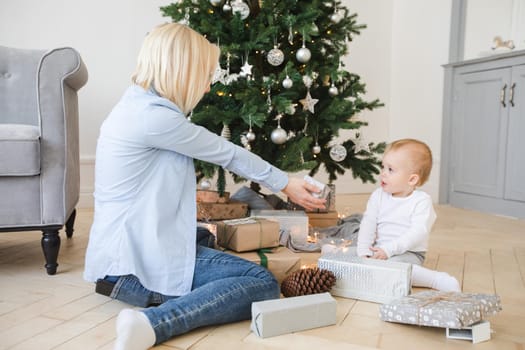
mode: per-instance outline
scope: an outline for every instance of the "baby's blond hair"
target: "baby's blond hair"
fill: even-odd
[[[410,158],[409,160],[412,168],[412,171],[419,176],[419,180],[416,186],[421,186],[428,181],[432,167],[432,153],[428,145],[421,141],[413,139],[400,139],[389,144],[385,150],[385,156],[390,151],[401,150],[399,149],[407,150]]]

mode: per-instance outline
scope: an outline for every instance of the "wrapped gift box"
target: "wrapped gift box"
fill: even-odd
[[[228,203],[215,203],[197,202],[197,220],[209,221],[212,220],[221,220],[242,218],[247,216],[248,212],[248,206],[246,203],[231,201]]]
[[[501,310],[500,296],[488,294],[474,294],[454,292],[426,291],[413,294],[409,296],[397,299],[386,304],[380,305],[380,318],[385,321],[435,327],[458,329],[470,326],[484,319],[484,318],[495,314]]]
[[[411,290],[411,275],[412,265],[407,263],[396,262],[358,257],[355,253],[354,247],[344,248],[350,252],[344,252],[339,251],[323,254],[318,261],[318,267],[332,271],[336,277],[336,283],[331,291],[332,295],[369,301],[379,303],[384,303],[406,295],[410,294]]]
[[[220,195],[218,191],[204,190],[197,190],[196,195],[196,201],[198,202],[211,203],[228,203],[230,195],[229,192],[224,192],[222,196]]]
[[[294,253],[285,247],[279,247],[277,248],[260,250],[256,252],[250,252],[238,253],[226,250],[226,252],[261,265],[267,268],[275,277],[279,283],[287,276],[291,273],[301,268],[301,260],[300,255]]]
[[[280,299],[270,300],[252,303],[252,319],[251,328],[254,333],[261,338],[265,338],[293,332],[336,324],[336,303],[335,299],[331,297],[329,293],[323,293]]]
[[[287,204],[287,208],[291,210],[302,210],[308,213],[310,212],[315,213],[325,213],[329,212],[336,211],[336,207],[335,202],[336,198],[335,185],[333,184],[326,184],[327,188],[331,191],[327,192],[325,208],[321,209],[307,210],[301,206],[293,202],[288,198]]]
[[[309,221],[309,225],[313,227],[323,227],[321,228],[335,226],[339,223],[339,215],[337,211],[330,211],[325,213],[317,212],[306,212]]]
[[[293,240],[297,242],[306,242],[308,235],[308,217],[304,211],[284,210],[251,210],[250,217],[257,217],[279,222],[280,228],[282,230],[288,230]]]
[[[225,248],[231,249],[237,252],[241,252],[254,250],[262,248],[277,247],[279,243],[280,227],[278,222],[268,220],[260,218],[244,218],[242,219],[228,220],[217,222],[217,244]]]

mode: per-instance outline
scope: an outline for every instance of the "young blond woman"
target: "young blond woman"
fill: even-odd
[[[298,178],[292,178],[254,154],[187,120],[187,116],[208,90],[219,59],[219,48],[187,26],[172,23],[156,27],[146,36],[139,54],[137,67],[129,87],[102,125],[97,145],[95,179],[95,211],[86,254],[84,279],[97,283],[97,291],[142,309],[123,309],[117,319],[115,349],[145,349],[198,327],[249,319],[251,302],[279,297],[279,287],[273,276],[264,268],[228,254],[196,245],[196,181],[193,158],[216,164],[245,178],[258,183],[275,192],[281,191],[293,201],[306,208],[322,208],[325,202],[311,195],[317,188]]]
[[[424,143],[418,140],[410,139],[404,139],[391,142],[385,151],[382,163],[382,170],[380,175],[381,187],[374,191],[369,200],[359,228],[357,247],[357,255],[371,258],[412,263],[412,286],[426,287],[446,291],[460,291],[459,283],[455,278],[443,272],[435,271],[422,267],[428,247],[429,234],[436,217],[431,198],[427,193],[417,189],[428,180],[432,166],[432,154],[430,148]]]

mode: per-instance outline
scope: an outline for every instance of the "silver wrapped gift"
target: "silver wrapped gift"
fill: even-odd
[[[426,326],[458,329],[470,326],[486,318],[495,314],[501,310],[501,304],[499,295],[472,293],[474,294],[455,292],[426,291],[413,294],[409,296],[395,300],[389,303],[380,306],[380,318],[385,321]]]
[[[257,302],[252,303],[252,318],[251,329],[259,337],[264,338],[320,327],[332,325],[336,323],[336,314],[337,302],[327,293],[321,293],[280,299],[276,299]]]
[[[412,265],[407,263],[389,261],[358,257],[350,246],[350,252],[345,252],[339,251],[334,253],[324,254],[318,259],[318,267],[332,271],[336,278],[336,283],[331,292],[332,295],[369,301],[379,303],[384,303],[410,294],[411,290],[411,275]]]
[[[306,242],[309,230],[309,226],[308,217],[304,211],[284,210],[251,210],[250,217],[256,217],[279,222],[280,230],[287,230],[294,241],[300,243]]]

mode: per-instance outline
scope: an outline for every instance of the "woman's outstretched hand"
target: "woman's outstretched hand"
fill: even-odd
[[[319,193],[320,189],[314,185],[307,182],[303,179],[290,177],[287,185],[282,191],[291,201],[309,210],[320,209],[325,209],[326,199],[322,199],[314,197],[311,193]]]

